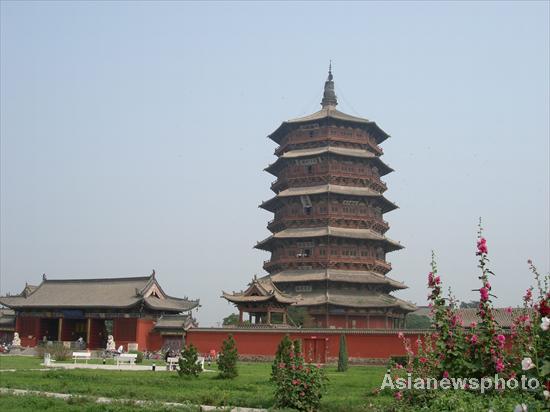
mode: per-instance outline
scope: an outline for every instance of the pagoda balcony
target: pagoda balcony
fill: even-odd
[[[271,190],[276,193],[291,187],[295,187],[312,186],[326,184],[333,184],[345,186],[363,187],[367,187],[377,192],[382,193],[387,190],[387,185],[376,175],[366,175],[363,173],[355,173],[345,172],[338,170],[329,170],[317,173],[305,174],[293,174],[291,178],[288,178],[283,174],[271,184]]]
[[[265,261],[263,263],[264,270],[271,273],[276,270],[283,269],[298,269],[302,266],[314,268],[325,268],[366,270],[380,273],[384,275],[392,269],[391,263],[384,260],[371,257],[355,256],[321,256],[316,253],[308,257],[283,257]]]
[[[329,144],[332,142],[336,142],[356,144],[369,146],[376,154],[383,155],[383,149],[377,145],[374,139],[361,132],[342,133],[337,130],[332,130],[322,129],[315,131],[313,137],[310,131],[296,131],[287,136],[281,143],[279,147],[275,149],[274,153],[277,157],[289,150],[289,146],[298,145],[309,147],[318,147]]]
[[[341,212],[319,213],[315,212],[310,215],[301,215],[299,216],[286,214],[280,215],[268,222],[267,228],[272,232],[276,232],[286,228],[299,227],[310,227],[329,226],[362,229],[371,229],[383,235],[383,234],[389,230],[389,225],[387,221],[377,218],[358,215],[345,214]]]

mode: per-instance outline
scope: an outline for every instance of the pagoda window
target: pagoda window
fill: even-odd
[[[379,246],[376,250],[376,257],[381,260],[383,260],[385,256],[384,255],[384,250],[380,247]]]
[[[321,256],[325,256],[326,254],[326,249],[321,249],[320,248],[319,253]]]
[[[331,255],[334,255],[332,256],[338,255],[338,250],[336,249],[331,249]]]

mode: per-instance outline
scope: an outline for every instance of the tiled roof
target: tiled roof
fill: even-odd
[[[325,292],[302,293],[301,298],[296,305],[300,306],[305,305],[310,306],[315,305],[330,304],[338,306],[365,308],[399,308],[408,311],[414,311],[417,307],[413,304],[385,293],[374,291],[363,291],[359,293],[355,290],[338,290],[330,289]]]
[[[155,324],[154,329],[158,330],[162,330],[183,331],[188,329],[195,324],[191,316],[185,315],[164,315],[159,318]]]
[[[340,123],[349,124],[361,127],[371,133],[378,143],[379,143],[387,139],[390,136],[380,128],[376,123],[365,118],[358,117],[349,115],[338,110],[333,106],[328,106],[310,115],[298,118],[295,118],[284,122],[268,137],[277,143],[280,143],[281,137],[290,126],[316,122],[324,120],[333,120]]]
[[[366,239],[384,242],[387,246],[387,251],[398,250],[404,248],[401,244],[386,237],[370,229],[358,229],[334,227],[330,226],[326,227],[308,228],[288,228],[276,233],[260,242],[257,243],[256,248],[266,250],[270,250],[269,245],[274,239],[285,238],[309,238],[327,236],[361,239]]]
[[[268,276],[261,279],[254,278],[245,291],[237,293],[227,293],[222,291],[222,297],[233,303],[258,302],[266,302],[270,300],[273,300],[279,303],[291,304],[296,302],[298,300],[280,291]]]
[[[276,283],[306,282],[315,281],[327,281],[367,284],[378,284],[387,285],[392,289],[406,289],[405,284],[374,272],[354,270],[326,269],[309,269],[307,270],[285,270],[271,275],[271,280]]]
[[[175,298],[164,293],[153,275],[142,277],[110,278],[94,279],[74,279],[52,280],[46,279],[28,295],[8,296],[0,297],[0,303],[8,307],[17,309],[22,308],[80,308],[84,307],[95,308],[126,308],[134,306],[141,302],[153,309],[179,312],[188,311],[198,306],[199,301]],[[150,293],[153,289],[156,293]]]

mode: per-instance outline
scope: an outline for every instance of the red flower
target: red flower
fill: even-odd
[[[427,362],[427,358],[423,357],[420,357],[419,359],[420,363],[424,363],[423,364]]]
[[[300,392],[300,396],[302,397],[306,395],[305,394],[304,392]]]
[[[546,299],[543,299],[540,303],[539,308],[539,312],[542,317],[546,317],[546,316],[550,315],[550,307]]]

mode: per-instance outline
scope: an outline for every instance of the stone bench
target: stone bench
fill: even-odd
[[[77,362],[77,360],[85,360],[86,364],[89,359],[91,359],[91,352],[73,352],[72,354],[72,358],[73,358],[75,365]]]
[[[137,354],[121,354],[115,357],[116,361],[116,365],[118,366],[122,363],[127,363],[131,365],[134,365],[137,358]]]

